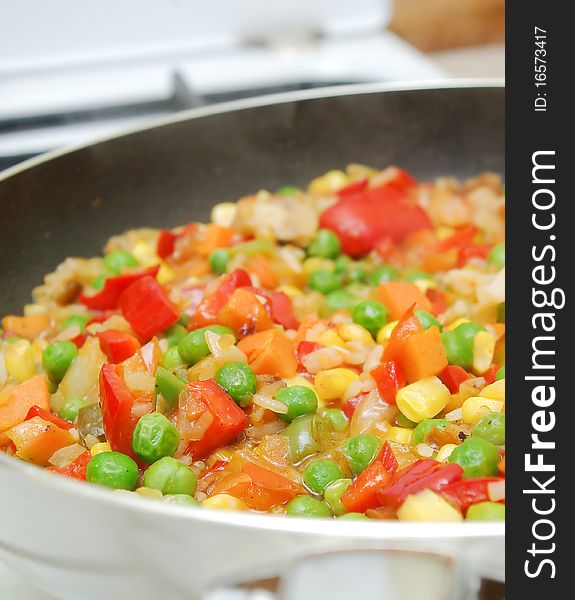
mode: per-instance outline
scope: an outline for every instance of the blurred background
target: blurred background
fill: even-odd
[[[503,77],[504,0],[293,0],[283,3],[260,0],[121,0],[100,0],[96,4],[67,0],[0,0],[0,170],[45,151],[85,141],[143,123],[153,118],[202,105],[275,92],[354,82],[427,80],[449,77]]]

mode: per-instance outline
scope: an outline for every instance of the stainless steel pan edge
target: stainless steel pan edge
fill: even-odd
[[[141,130],[30,161],[0,175],[0,209],[11,218],[0,220],[0,312],[23,303],[31,281],[77,248],[88,254],[125,223],[150,222],[150,213],[158,216],[160,225],[176,224],[186,214],[206,213],[211,203],[230,198],[226,193],[254,191],[260,172],[261,186],[296,181],[277,178],[303,171],[303,179],[323,168],[375,155],[375,164],[406,161],[419,174],[473,174],[486,167],[502,170],[502,108],[485,108],[485,98],[502,103],[501,81],[482,81],[411,87],[409,91],[391,86],[355,86],[232,103],[226,106],[195,110]],[[154,598],[162,594],[172,598],[193,598],[217,582],[261,577],[283,572],[291,561],[305,554],[350,548],[399,548],[438,552],[457,557],[462,564],[474,565],[479,573],[501,580],[504,571],[503,524],[430,524],[305,521],[246,514],[190,511],[102,490],[52,476],[0,455],[0,474],[3,492],[0,496],[0,553],[11,563],[61,598]],[[219,171],[194,173],[194,160],[187,166],[174,151],[190,149],[189,139],[170,141],[182,131],[195,132],[194,123],[210,123],[238,126],[238,121],[256,121],[257,140],[265,145],[260,156],[252,140],[247,157],[224,152],[219,166],[237,155],[239,165],[219,173],[230,178],[224,186],[205,182]],[[307,118],[318,117],[313,102],[323,102],[340,112],[321,124],[334,126],[333,135],[325,135],[321,127],[312,132],[320,141],[309,140],[315,153],[320,146],[326,155],[307,154],[304,161],[293,160],[294,148],[282,138],[293,129],[301,132]],[[405,103],[407,116],[419,115],[425,126],[403,126],[400,113],[394,119],[381,115],[385,140],[372,140],[369,132],[380,120],[369,117],[360,118],[361,135],[343,126],[341,119],[355,118],[349,104],[351,98],[361,106],[399,111]],[[164,189],[144,170],[136,186],[133,175],[144,167],[154,168],[153,150],[160,152],[159,172],[166,182],[166,195],[155,210],[135,211],[139,194],[144,194],[144,208]],[[440,120],[444,110],[455,115],[454,129],[461,128],[474,112],[484,110],[489,117],[461,132],[446,131],[447,142],[437,138],[439,130],[423,111]],[[252,169],[250,163],[277,147],[292,163],[272,166],[273,177],[266,179],[266,167]],[[91,202],[101,189],[110,206],[100,216],[92,210]],[[348,130],[352,148],[328,146]],[[82,231],[64,239],[61,219],[71,228],[78,226]],[[286,122],[276,135],[269,131],[277,115]],[[211,154],[205,160],[218,163],[214,145],[201,139]],[[449,168],[453,148],[468,154],[457,158],[453,172]],[[455,97],[473,102],[468,111],[448,99]],[[44,200],[57,212],[41,208],[37,216],[28,214]],[[31,237],[40,243],[34,254],[22,243]],[[397,144],[391,152],[373,152],[381,144]],[[473,156],[474,148],[489,149],[488,156]],[[428,140],[416,161],[408,157]],[[258,128],[257,115],[266,116],[266,126]],[[247,184],[241,179],[242,166],[249,173]],[[482,137],[479,144],[467,143],[475,135]],[[176,176],[177,184],[170,186],[170,175]],[[240,125],[236,132],[245,133],[247,125]],[[171,159],[180,165],[170,171]],[[178,207],[170,209],[173,196]],[[148,183],[154,189],[146,197]],[[57,201],[65,205],[59,214]],[[115,207],[122,213],[113,219]],[[416,99],[420,91],[426,102]],[[482,98],[474,99],[474,88]],[[6,267],[6,256],[14,263]],[[97,182],[84,181],[93,175]]]

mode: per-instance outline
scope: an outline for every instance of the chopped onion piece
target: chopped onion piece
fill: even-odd
[[[65,468],[79,456],[85,452],[86,448],[78,444],[73,444],[60,449],[53,453],[48,462],[52,465],[58,468]]]
[[[434,449],[429,445],[427,444],[421,443],[416,446],[416,450],[419,455],[426,458],[430,458],[433,454],[434,453]]]
[[[497,502],[505,499],[505,480],[501,479],[503,480],[488,483],[487,488],[489,499],[493,502]]]
[[[453,422],[458,421],[462,419],[462,408],[456,408],[445,415],[445,419],[448,421]]]
[[[62,331],[56,336],[54,338],[54,342],[71,340],[80,335],[81,331],[78,325],[71,325]]]
[[[213,416],[209,411],[205,411],[192,425],[186,432],[185,438],[189,441],[197,441],[203,439],[204,436],[207,430],[213,422]]]
[[[0,352],[0,385],[3,385],[7,380],[8,375],[5,363],[4,354]]]
[[[257,405],[270,410],[278,414],[287,414],[288,408],[284,403],[277,400],[269,396],[259,393],[253,395],[253,403]]]
[[[131,391],[144,392],[153,392],[155,387],[155,379],[153,375],[148,372],[142,371],[134,371],[124,370],[124,380],[127,386]]]
[[[372,371],[374,369],[380,364],[384,349],[383,345],[376,345],[371,351],[367,357],[363,367],[363,371],[366,372]]]
[[[213,357],[219,360],[226,362],[236,361],[243,362],[247,362],[247,358],[243,352],[234,345],[235,339],[232,335],[219,335],[214,332],[207,330],[205,333],[206,342]]]
[[[254,439],[260,439],[266,436],[272,436],[285,428],[286,423],[278,420],[261,425],[257,426],[251,426],[246,429],[245,432],[246,437]]]

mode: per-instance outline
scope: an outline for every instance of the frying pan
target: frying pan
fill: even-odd
[[[381,85],[353,86],[282,95],[195,110],[119,136],[29,161],[0,175],[0,314],[18,311],[30,298],[30,289],[67,256],[97,255],[110,235],[139,226],[167,227],[208,217],[211,205],[263,189],[275,189],[285,184],[302,185],[322,172],[354,162],[380,167],[393,164],[408,168],[419,180],[447,174],[463,178],[487,171],[504,172],[504,89],[499,81],[461,81],[407,89]],[[195,599],[225,585],[277,587],[284,600],[327,597],[328,584],[337,574],[339,581],[329,592],[331,599],[350,598],[349,581],[362,581],[364,598],[383,589],[387,600],[475,598],[479,576],[502,580],[504,569],[503,523],[463,523],[453,524],[303,520],[252,514],[194,510],[126,495],[57,477],[0,454],[0,556],[60,599],[135,598]]]

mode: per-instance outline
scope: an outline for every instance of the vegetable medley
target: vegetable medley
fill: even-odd
[[[136,229],[109,240],[103,257],[67,259],[33,292],[35,302],[24,307],[23,316],[5,315],[0,332],[0,450],[53,473],[177,504],[301,516],[441,521],[504,519],[505,433],[504,196],[500,178],[488,173],[462,183],[448,177],[424,184],[395,166],[380,171],[354,164],[344,171],[332,171],[312,181],[306,190],[286,187],[214,206],[209,224],[191,223],[172,230]]]

